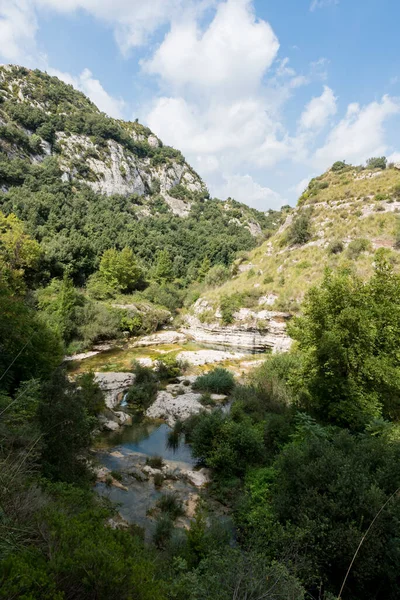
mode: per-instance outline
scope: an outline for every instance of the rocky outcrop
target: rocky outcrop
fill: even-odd
[[[95,380],[99,385],[105,394],[105,401],[106,405],[109,409],[113,409],[121,402],[123,393],[134,383],[135,377],[133,373],[111,372],[106,372],[104,373],[95,373]]]
[[[202,394],[193,392],[191,385],[195,381],[196,377],[188,378],[180,377],[178,384],[169,384],[166,389],[158,392],[155,402],[149,407],[145,413],[147,417],[165,420],[171,428],[178,420],[183,421],[193,415],[205,409],[200,401]]]
[[[252,352],[264,351],[269,349],[275,352],[283,352],[289,350],[292,342],[286,331],[286,324],[291,315],[287,313],[263,309],[259,310],[251,310],[243,307],[233,315],[234,319],[233,323],[229,325],[223,325],[219,310],[215,311],[211,322],[202,319],[202,314],[209,313],[214,310],[207,300],[200,298],[193,307],[193,314],[186,316],[185,324],[182,331],[193,338],[196,342],[224,346],[248,350]],[[270,304],[268,297],[262,296],[260,307]]]
[[[180,361],[195,366],[200,366],[208,364],[213,364],[223,362],[227,360],[239,360],[245,356],[243,353],[235,353],[223,350],[205,349],[204,350],[192,351],[183,351],[178,354],[176,358]]]
[[[134,347],[143,347],[159,345],[182,344],[186,343],[188,340],[186,334],[179,332],[175,331],[171,331],[165,330],[166,331],[161,331],[154,334],[142,337],[136,340],[132,345]]]

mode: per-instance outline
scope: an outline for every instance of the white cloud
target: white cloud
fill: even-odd
[[[6,61],[14,63],[23,63],[26,65],[31,63],[33,59],[33,54],[37,58],[38,53],[35,38],[38,27],[36,16],[29,0],[0,0],[0,56]]]
[[[147,43],[151,35],[164,25],[181,18],[188,14],[194,15],[201,12],[207,7],[214,4],[216,0],[110,0],[33,0],[38,7],[44,8],[63,13],[69,13],[82,10],[110,25],[114,30],[115,38],[121,50],[125,55],[133,47],[141,46]]]
[[[394,152],[388,156],[387,157],[387,162],[390,163],[396,163],[400,164],[400,152]]]
[[[317,9],[339,4],[339,0],[312,0],[310,7],[310,11],[312,11],[312,12]]]
[[[354,164],[362,162],[370,156],[379,156],[385,154],[387,147],[385,140],[385,123],[391,116],[400,113],[400,101],[385,95],[380,102],[373,102],[363,107],[356,103],[352,103],[348,106],[346,115],[330,132],[323,146],[317,149],[313,158],[313,163],[320,168],[326,168],[333,162],[337,160],[345,160]]]
[[[257,202],[269,200],[276,204],[276,198],[262,188],[249,192],[248,174],[241,175],[242,169],[262,168],[273,165],[290,154],[293,145],[279,120],[280,108],[294,88],[305,83],[305,77],[298,76],[285,59],[277,65],[277,71],[271,74],[269,84],[264,83],[265,74],[270,72],[280,44],[269,24],[256,19],[249,0],[229,0],[219,5],[214,18],[205,30],[201,32],[196,22],[182,22],[173,27],[151,59],[143,64],[144,72],[159,75],[162,89],[172,93],[157,99],[149,111],[145,111],[145,121],[164,141],[180,149],[197,170],[205,177],[214,193],[229,195],[228,184],[238,189],[238,181],[247,183],[246,195]],[[240,199],[246,196],[240,188]]]
[[[188,85],[214,95],[216,93],[227,96],[233,93],[242,95],[244,88],[250,95],[258,85],[263,75],[275,59],[279,48],[279,43],[270,25],[266,21],[256,20],[250,0],[230,0],[219,4],[214,18],[208,28],[202,32],[194,20],[174,24],[162,43],[151,59],[144,64],[144,69],[149,73],[158,75],[176,90]]]
[[[326,125],[330,117],[336,114],[337,110],[336,102],[336,98],[331,88],[324,86],[324,90],[321,96],[312,98],[312,99],[307,105],[300,118],[300,125],[302,129],[306,129],[320,130]]]
[[[72,76],[71,74],[59,71],[55,69],[49,68],[48,71],[50,75],[56,76],[60,79],[86,94],[96,105],[100,110],[113,117],[118,119],[123,118],[123,114],[125,103],[123,100],[115,98],[106,92],[99,80],[93,78],[91,71],[88,69],[84,69],[82,73],[77,77]]]
[[[211,192],[217,197],[224,198],[231,197],[238,201],[245,203],[261,211],[265,211],[271,208],[278,209],[287,202],[281,195],[267,187],[264,187],[259,184],[248,174],[244,175],[231,175],[225,176],[222,184],[211,188]]]

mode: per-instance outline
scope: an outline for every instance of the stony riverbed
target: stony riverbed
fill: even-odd
[[[158,498],[164,493],[175,493],[182,503],[185,514],[177,520],[176,525],[187,528],[194,513],[198,500],[205,490],[209,477],[207,470],[196,467],[190,448],[187,444],[183,443],[173,450],[168,445],[168,432],[178,418],[182,420],[206,408],[200,403],[201,395],[191,388],[197,376],[217,366],[222,366],[230,370],[240,379],[266,358],[262,355],[247,354],[243,351],[216,347],[207,347],[194,343],[183,333],[171,331],[164,331],[110,347],[101,347],[86,353],[68,358],[68,369],[72,376],[82,372],[95,371],[97,380],[106,394],[107,407],[102,423],[104,432],[97,437],[93,455],[97,477],[96,491],[119,505],[120,526],[130,522],[144,528],[146,536],[151,536],[158,515],[155,506]],[[140,421],[133,419],[123,401],[124,393],[135,381],[131,371],[134,360],[148,367],[155,366],[157,360],[168,354],[185,363],[185,374],[158,392],[155,402],[148,409],[144,419]],[[155,468],[147,464],[148,458],[159,455],[163,462],[161,467]],[[216,405],[224,406],[228,398],[222,395],[212,399]],[[213,508],[224,519],[224,507],[217,506]],[[158,473],[164,479],[160,487],[154,483]]]

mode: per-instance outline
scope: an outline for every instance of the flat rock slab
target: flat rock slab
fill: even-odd
[[[193,351],[182,351],[177,356],[178,360],[189,363],[190,365],[199,366],[221,362],[228,360],[239,360],[245,357],[245,354],[220,350],[204,349],[205,350]]]
[[[185,476],[189,482],[196,487],[202,487],[208,483],[209,483],[211,479],[209,469],[203,468],[197,471],[192,470],[185,472]]]
[[[154,418],[163,419],[172,427],[177,420],[184,420],[195,414],[196,414],[203,410],[203,406],[200,402],[201,394],[190,392],[179,395],[174,397],[172,394],[166,391],[158,392],[156,400],[149,409],[145,413],[147,417]]]
[[[132,344],[133,347],[143,347],[157,345],[180,344],[187,342],[188,339],[186,335],[182,333],[174,331],[162,331],[152,335],[146,336],[139,339]]]

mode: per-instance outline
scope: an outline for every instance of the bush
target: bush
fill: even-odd
[[[329,244],[327,249],[328,253],[333,254],[338,254],[342,252],[344,248],[343,242],[340,240],[334,240]]]
[[[142,410],[146,409],[152,402],[155,398],[157,390],[157,377],[151,368],[142,366],[139,362],[134,362],[132,369],[135,376],[135,382],[128,391],[126,398],[128,404],[131,404]]]
[[[387,164],[387,160],[384,156],[382,157],[373,157],[368,159],[366,163],[367,167],[371,169],[379,168],[380,169],[386,169]]]
[[[363,252],[371,250],[371,242],[364,238],[359,238],[352,241],[348,246],[347,251],[349,258],[353,259],[357,259],[359,255]]]
[[[347,168],[348,165],[346,165],[345,161],[337,161],[332,165],[331,170],[331,171],[335,172],[342,171],[343,169]]]
[[[175,493],[166,493],[161,496],[157,501],[156,505],[162,513],[165,513],[173,520],[184,514],[182,503],[179,499]]]
[[[205,285],[211,287],[215,287],[220,285],[229,279],[230,274],[228,268],[224,265],[219,264],[212,266],[206,275],[204,281]]]
[[[235,383],[233,374],[224,368],[218,367],[208,373],[197,378],[193,385],[193,389],[205,391],[212,393],[223,394],[228,394],[233,390]]]
[[[158,376],[160,380],[168,380],[175,379],[180,376],[183,369],[183,364],[174,357],[166,355],[164,358],[157,361],[156,371]]]
[[[160,469],[164,466],[164,462],[161,456],[157,455],[153,455],[146,458],[146,465],[147,465],[154,469]]]
[[[294,219],[288,230],[287,234],[287,238],[288,242],[292,245],[298,244],[300,245],[304,244],[310,240],[311,236],[311,210],[304,210],[297,214]]]
[[[161,517],[157,520],[155,530],[153,537],[153,541],[156,546],[161,549],[165,547],[170,539],[173,529],[173,523],[169,515],[161,515]]]
[[[154,476],[154,485],[157,489],[158,488],[162,487],[164,480],[164,475],[161,473],[156,473]]]
[[[229,296],[227,295],[222,296],[220,303],[220,309],[222,316],[222,320],[224,324],[231,324],[234,320],[234,313],[239,310],[241,303],[241,298],[240,294],[233,294]]]
[[[398,200],[400,199],[400,184],[397,184],[393,189],[393,197]]]

